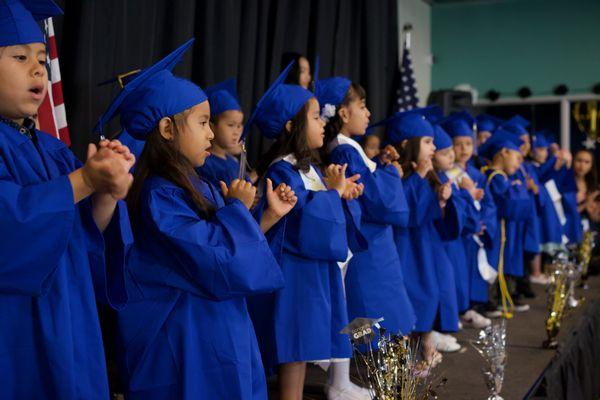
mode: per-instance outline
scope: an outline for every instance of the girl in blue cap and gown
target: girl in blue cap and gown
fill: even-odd
[[[263,233],[292,208],[296,198],[287,186],[281,185],[274,194],[269,181],[265,197],[269,204],[258,225],[248,210],[254,199],[255,189],[247,182],[236,180],[229,185],[221,184],[223,195],[212,185],[196,175],[193,168],[202,164],[207,157],[213,135],[209,125],[210,109],[205,93],[190,81],[173,76],[170,71],[192,44],[190,40],[164,59],[138,74],[115,99],[99,123],[99,129],[116,114],[120,114],[122,127],[135,138],[146,142],[135,172],[134,183],[127,200],[133,225],[135,244],[128,258],[130,304],[118,314],[118,338],[121,348],[120,365],[128,399],[266,399],[266,383],[253,327],[247,309],[245,298],[252,294],[270,292],[283,286],[283,278]]]
[[[242,134],[244,115],[238,101],[235,79],[230,79],[205,89],[211,109],[211,127],[216,138],[212,141],[211,154],[202,166],[196,169],[201,177],[218,187],[221,180],[227,184],[240,177],[240,163],[237,158],[230,154],[239,146],[239,141]],[[249,179],[243,170],[245,178]]]
[[[383,326],[389,331],[404,334],[410,333],[413,329],[415,318],[413,310],[407,295],[399,259],[393,242],[392,227],[407,224],[408,210],[401,183],[397,152],[391,147],[384,149],[376,161],[368,158],[361,147],[351,136],[365,136],[369,121],[370,113],[366,106],[366,93],[361,86],[341,77],[334,77],[329,79],[317,80],[315,84],[316,94],[322,104],[322,115],[328,119],[325,142],[327,147],[325,156],[330,162],[348,164],[348,175],[359,174],[364,187],[364,194],[358,200],[362,213],[361,232],[368,242],[368,250],[351,258],[345,280],[348,303],[349,318],[353,319],[357,317],[384,318]]]
[[[315,163],[318,150],[323,144],[323,126],[318,102],[311,92],[299,86],[283,83],[292,65],[290,64],[261,98],[247,124],[247,130],[255,123],[263,135],[275,141],[257,169],[263,186],[265,177],[276,183],[285,182],[292,187],[298,198],[297,206],[267,235],[281,267],[287,285],[272,296],[255,297],[252,302],[253,320],[258,331],[266,366],[270,369],[279,366],[280,399],[296,399],[302,397],[306,362],[351,358],[350,338],[340,332],[348,323],[340,263],[347,259],[349,247],[353,252],[359,251],[354,218],[346,215],[348,211],[342,200],[356,197],[358,193],[357,176],[345,178],[346,166],[334,165],[327,166],[324,178]],[[264,200],[257,207],[257,217],[264,211]],[[368,391],[360,390],[358,398],[368,398]],[[343,393],[348,396],[354,393]]]
[[[97,310],[97,300],[116,308],[121,307],[127,300],[124,284],[124,257],[131,242],[131,236],[125,204],[116,200],[125,197],[132,178],[129,171],[135,160],[127,148],[116,141],[101,141],[98,148],[90,143],[86,162],[83,166],[64,144],[50,135],[35,129],[35,124],[31,117],[36,114],[46,94],[47,84],[45,39],[36,21],[63,13],[52,1],[0,1],[0,237],[0,327],[0,344],[1,398],[13,399],[108,399],[109,393],[102,339]]]
[[[365,136],[371,114],[366,106],[366,93],[360,85],[342,77],[333,77],[315,81],[315,93],[321,105],[321,114],[328,121],[325,130],[325,144],[321,155],[322,159],[339,164],[348,164],[347,175],[360,175],[360,181],[364,186],[364,194],[357,200],[362,215],[360,229],[362,236],[368,241],[368,249],[353,256],[350,260],[345,278],[349,320],[359,317],[376,318],[384,317],[382,324],[388,331],[406,335],[412,331],[415,319],[414,313],[407,294],[400,264],[393,240],[392,226],[406,224],[408,212],[402,189],[396,151],[390,154],[390,149],[385,149],[380,158],[374,161],[368,158],[360,145],[352,138]]]
[[[398,147],[404,175],[403,180],[404,191],[410,212],[408,226],[395,229],[395,240],[402,263],[407,289],[417,317],[415,331],[423,335],[424,352],[426,360],[434,367],[442,358],[436,350],[437,335],[432,334],[433,328],[443,332],[454,332],[458,330],[458,309],[456,297],[456,288],[453,269],[441,241],[457,239],[460,231],[460,216],[452,198],[450,183],[441,184],[433,170],[432,159],[435,149],[433,141],[434,129],[425,116],[432,109],[419,109],[395,114],[385,122],[387,140]],[[450,349],[461,348],[457,343],[450,347],[449,339],[442,338]]]
[[[485,192],[485,177],[473,164],[475,120],[468,112],[454,113],[438,122],[452,139],[452,144],[455,156],[455,166],[444,173],[460,187],[459,193],[471,195],[464,197],[467,202],[470,216],[466,221],[461,239],[463,243],[469,277],[467,282],[464,286],[468,288],[468,307],[461,316],[461,322],[464,327],[483,328],[491,322],[476,310],[483,312],[488,301],[488,294],[489,284],[494,282],[496,274],[485,257],[485,244],[490,242],[489,232],[493,232],[496,216],[494,205],[489,194]],[[459,309],[466,304],[466,300],[459,295]],[[486,230],[487,225],[491,227],[490,231]],[[450,251],[449,255],[453,257],[454,252]]]
[[[487,183],[487,187],[496,207],[497,215],[496,231],[492,233],[492,244],[486,249],[488,259],[491,265],[497,269],[499,274],[498,280],[504,315],[508,317],[510,313],[507,307],[514,308],[510,296],[508,283],[504,278],[522,276],[522,267],[524,238],[519,232],[518,224],[524,222],[533,211],[531,199],[524,184],[518,180],[511,178],[519,170],[522,160],[519,148],[520,139],[498,127],[493,135],[480,149],[480,154],[490,161],[490,166],[485,172]],[[515,308],[518,312],[520,308]]]

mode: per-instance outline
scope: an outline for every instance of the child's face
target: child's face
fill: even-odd
[[[454,166],[455,158],[455,153],[453,148],[449,147],[435,152],[434,156],[433,161],[434,166],[437,170],[444,171],[450,170]]]
[[[453,138],[454,154],[455,152],[456,161],[461,164],[465,164],[472,156],[473,152],[473,138],[464,136],[461,136]]]
[[[576,154],[574,161],[573,168],[576,176],[580,177],[584,177],[588,173],[589,173],[592,167],[592,157],[590,153],[586,151],[581,151]]]
[[[479,131],[477,134],[477,145],[480,146],[488,140],[492,135],[493,134],[489,131]]]
[[[509,149],[503,149],[501,153],[503,158],[503,169],[509,176],[514,174],[517,172],[521,165],[523,158],[520,152],[515,150]]]
[[[302,56],[299,60],[299,70],[300,68],[299,85],[304,88],[308,90],[311,80],[311,76],[310,65],[307,59],[303,57]]]
[[[521,154],[522,152],[523,156],[527,156],[529,153],[531,149],[531,145],[530,138],[528,134],[525,134],[520,136],[520,138],[523,142],[524,143],[520,145]]]
[[[348,105],[343,106],[346,115],[343,118],[343,125],[342,130],[351,135],[364,135],[368,127],[371,113],[366,106],[366,99],[356,99],[351,101]]]
[[[532,153],[533,159],[537,162],[541,164],[545,163],[548,157],[548,148],[546,147],[542,147],[538,148],[533,148]]]
[[[220,114],[217,120],[217,123],[213,125],[214,135],[214,142],[220,147],[228,151],[235,150],[237,146],[243,130],[243,118],[244,116],[242,112],[237,110],[229,110]]]
[[[179,151],[183,154],[194,167],[202,166],[207,158],[211,154],[207,151],[212,147],[210,141],[214,139],[214,135],[210,127],[210,107],[207,100],[191,108],[185,112],[178,115],[181,119],[178,118],[177,123],[179,129],[178,142]]]
[[[320,109],[318,101],[314,98],[309,100],[309,103],[305,131],[308,147],[313,150],[323,147],[324,137],[324,129],[325,123],[320,116]]]
[[[430,159],[432,159],[434,155],[436,147],[435,146],[433,142],[433,138],[432,137],[424,136],[426,137],[422,137],[420,142],[419,161]]]
[[[371,159],[379,155],[380,151],[380,138],[375,135],[371,135],[364,138],[364,150],[367,157]]]
[[[38,109],[46,95],[47,89],[46,53],[44,43],[33,43],[32,44],[11,46],[0,48],[0,113],[3,117],[17,121],[37,114]]]

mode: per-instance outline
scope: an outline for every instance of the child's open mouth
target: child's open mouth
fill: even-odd
[[[37,85],[30,88],[29,91],[32,95],[32,97],[36,100],[40,100],[44,99],[42,97],[44,92],[43,87],[42,85]]]

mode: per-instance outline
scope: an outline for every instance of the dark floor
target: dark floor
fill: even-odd
[[[502,395],[505,400],[522,399],[553,357],[556,351],[543,349],[542,344],[545,338],[546,298],[545,290],[540,285],[533,285],[538,297],[528,302],[532,306],[529,312],[516,314],[514,318],[508,321],[508,361]],[[447,384],[438,391],[439,399],[466,400],[487,398],[486,388],[480,370],[483,365],[482,360],[472,347],[468,344],[468,340],[474,339],[477,332],[473,330],[463,330],[456,335],[463,347],[458,353],[445,355],[442,364],[437,368],[436,375],[447,378]],[[316,400],[326,398],[322,391],[327,375],[319,368],[310,364],[307,374],[304,399]],[[573,327],[585,308],[585,302],[565,316],[559,336],[559,341],[564,339]],[[577,297],[583,297],[588,300],[600,298],[600,277],[592,277],[589,281],[589,290],[577,290]],[[272,393],[271,399],[277,399],[275,381],[271,379],[270,386]]]

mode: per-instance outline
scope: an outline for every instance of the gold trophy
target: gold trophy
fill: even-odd
[[[582,102],[577,102],[573,104],[572,114],[578,126],[578,130],[587,136],[586,140],[582,143],[584,147],[591,149],[595,148],[596,144],[600,143],[600,135],[599,131],[600,125],[600,114],[598,101],[594,100]]]

